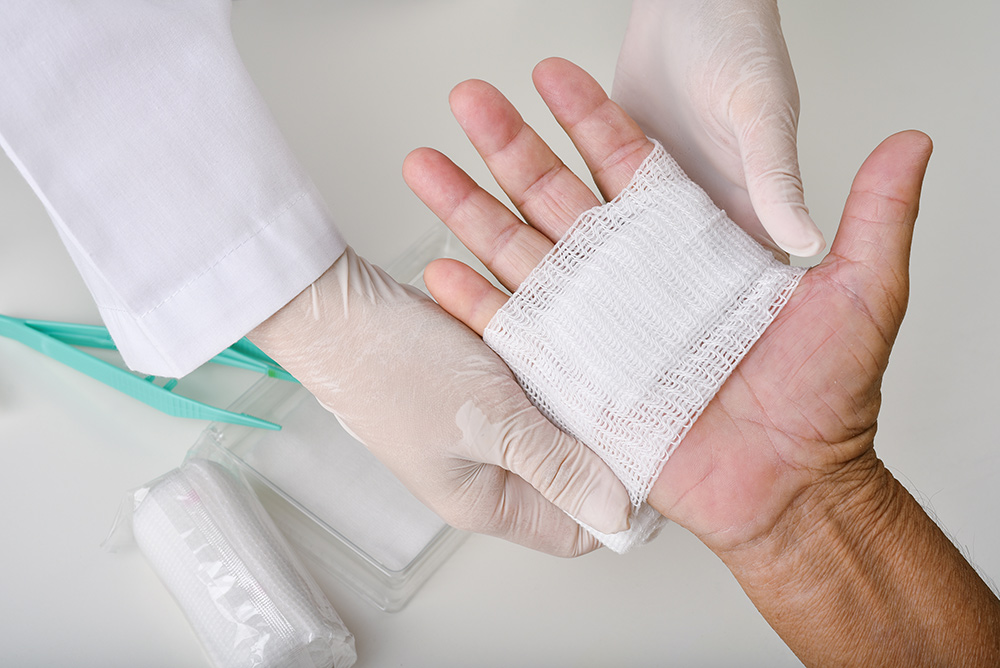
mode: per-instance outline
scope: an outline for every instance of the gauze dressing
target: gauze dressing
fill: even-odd
[[[607,546],[620,553],[654,536],[665,520],[644,502],[661,468],[719,388],[790,297],[805,270],[784,265],[737,227],[683,171],[657,142],[624,191],[612,201],[585,212],[493,317],[482,338],[507,362],[532,402],[554,423],[595,450],[624,484],[634,505],[630,529],[611,535],[590,531]]]

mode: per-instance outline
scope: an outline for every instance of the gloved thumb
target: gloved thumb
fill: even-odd
[[[811,218],[805,203],[797,156],[795,117],[793,113],[764,113],[751,123],[748,128],[738,135],[746,185],[754,211],[764,228],[779,247],[793,255],[804,257],[816,255],[825,247],[825,241],[821,232]]]
[[[466,445],[477,454],[482,462],[495,465],[515,474],[526,481],[546,499],[566,513],[598,531],[611,534],[627,529],[631,504],[627,490],[599,456],[579,441],[560,430],[524,399],[524,406],[514,410],[503,410],[500,422],[495,422],[471,401],[462,407],[455,420],[466,436]]]

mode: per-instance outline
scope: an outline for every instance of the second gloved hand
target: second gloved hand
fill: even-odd
[[[454,526],[501,537],[546,552],[567,556],[586,553],[599,544],[565,513],[609,534],[627,528],[629,495],[608,467],[592,451],[548,422],[530,403],[506,366],[474,333],[413,287],[400,285],[348,248],[328,271],[290,303],[250,333],[249,338],[293,374],[422,501]]]
[[[781,28],[776,0],[636,0],[618,63],[612,96],[646,133],[660,141],[693,181],[699,184],[736,223],[779,256],[782,251],[808,257],[822,251],[824,240],[805,207],[797,154],[796,137],[799,107],[798,91]]]

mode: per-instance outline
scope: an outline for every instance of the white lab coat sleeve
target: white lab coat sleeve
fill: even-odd
[[[178,377],[200,365],[278,310],[327,269],[346,247],[314,185],[294,158],[239,58],[230,31],[230,0],[10,0],[0,12],[0,142],[42,200],[93,296],[128,366],[150,374]]]

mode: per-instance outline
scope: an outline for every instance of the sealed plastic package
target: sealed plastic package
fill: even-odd
[[[179,467],[131,494],[120,525],[127,519],[137,546],[180,606],[214,666],[218,668],[257,666],[264,668],[349,668],[356,660],[354,639],[317,585],[299,561],[240,475],[216,462],[193,456]]]

